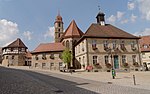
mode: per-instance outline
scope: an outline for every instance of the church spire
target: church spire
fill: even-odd
[[[96,15],[97,21],[97,23],[101,25],[105,25],[105,16],[104,18],[105,14],[100,10],[100,6],[98,6],[99,8],[99,12],[97,16]]]

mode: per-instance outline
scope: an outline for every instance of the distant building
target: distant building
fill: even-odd
[[[122,69],[126,67],[132,68],[133,67],[136,65],[136,66],[141,65],[140,51],[139,44],[138,42],[140,38],[132,35],[112,25],[108,24],[105,23],[105,17],[104,19],[105,14],[101,12],[99,12],[96,18],[97,18],[97,23],[95,23],[91,24],[91,25],[77,43],[75,47],[75,56],[77,60],[77,62],[80,62],[82,70],[83,69],[84,69],[88,66],[93,66],[91,67],[96,68],[98,67],[104,69],[102,70],[106,70],[108,69],[108,65],[111,65],[111,68],[118,69]]]
[[[146,64],[150,63],[150,36],[142,36],[140,40],[140,45],[142,58],[142,63],[145,64]]]
[[[46,69],[55,70],[59,70],[62,65],[63,67],[63,62],[61,57],[62,53],[65,48],[61,43],[41,43],[32,53],[32,67]]]
[[[5,66],[9,66],[7,65],[12,66],[21,66],[25,65],[25,57],[27,50],[28,49],[25,45],[21,40],[22,39],[17,38],[17,40],[16,40],[8,45],[8,46],[2,48],[2,52],[3,58],[2,65]]]

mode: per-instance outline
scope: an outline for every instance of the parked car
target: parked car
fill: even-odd
[[[150,70],[150,62],[147,63],[148,70]]]

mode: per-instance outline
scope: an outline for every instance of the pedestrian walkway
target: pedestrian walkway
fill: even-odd
[[[51,72],[54,73],[65,75],[69,76],[82,78],[85,79],[97,81],[106,83],[110,84],[114,84],[117,85],[130,87],[137,88],[145,89],[150,90],[150,71],[140,71],[132,72],[124,73],[122,72],[116,73],[116,75],[115,79],[112,79],[112,75],[111,72],[75,72],[74,74],[74,71],[71,75],[71,73],[67,73],[56,71],[46,70],[38,69],[34,69],[27,67],[9,67],[12,68],[22,69],[29,70],[39,72],[46,73],[46,74]],[[134,85],[133,75],[135,75],[135,84],[137,85]]]

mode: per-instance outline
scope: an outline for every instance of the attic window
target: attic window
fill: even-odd
[[[144,49],[146,49],[150,47],[146,44],[143,45]]]
[[[54,59],[54,54],[51,54],[50,57],[50,59]]]

